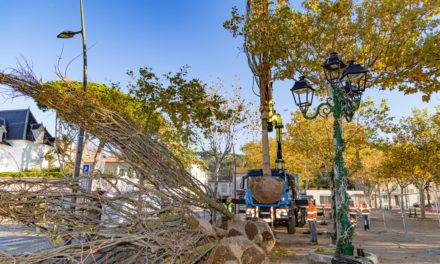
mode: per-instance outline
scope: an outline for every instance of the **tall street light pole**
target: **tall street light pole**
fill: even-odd
[[[353,255],[352,237],[354,232],[354,226],[350,224],[348,217],[348,210],[350,198],[347,192],[348,182],[348,173],[344,163],[344,142],[342,136],[342,123],[344,118],[347,122],[351,122],[355,111],[360,107],[361,96],[365,89],[368,71],[363,68],[360,64],[355,64],[354,61],[349,61],[347,65],[341,60],[336,52],[332,52],[329,58],[325,60],[323,65],[326,76],[326,79],[330,86],[330,94],[326,101],[320,104],[312,115],[307,114],[308,110],[312,103],[315,90],[311,87],[303,76],[295,83],[291,90],[296,104],[300,109],[305,119],[314,119],[319,116],[328,117],[332,112],[334,120],[333,126],[334,140],[334,157],[333,176],[332,197],[334,197],[333,213],[334,227],[334,237],[337,247],[337,253],[348,255]]]
[[[81,33],[82,38],[83,54],[83,92],[87,91],[87,57],[86,40],[86,36],[84,22],[84,17],[83,2],[84,1],[80,0],[81,25],[81,31],[64,31],[57,35],[57,38],[62,38],[64,39],[69,38],[73,38],[77,34]],[[73,176],[75,178],[79,177],[81,168],[81,163],[83,151],[84,144],[85,130],[81,127],[80,127],[77,144]]]

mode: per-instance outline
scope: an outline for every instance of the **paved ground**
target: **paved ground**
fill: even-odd
[[[24,252],[29,251],[34,251],[50,247],[49,242],[42,236],[37,236],[35,233],[33,228],[29,228],[25,226],[8,223],[0,223],[0,251],[6,252],[10,254],[15,254]]]
[[[372,215],[370,231],[363,231],[362,227],[357,228],[354,238],[354,244],[356,248],[360,247],[377,254],[381,263],[411,263],[415,264],[434,263],[440,263],[440,227],[435,214],[428,215],[428,219],[420,219],[408,218],[408,234],[405,238],[401,215],[396,212],[385,212],[385,226],[381,211],[374,211]],[[318,231],[325,233],[318,236],[319,246],[312,246],[309,242],[310,239],[309,234],[303,234],[308,229],[306,227],[298,228],[296,234],[292,235],[287,234],[285,227],[276,227],[277,244],[270,257],[272,263],[307,263],[307,253],[312,248],[329,246],[331,241],[329,236],[324,232],[331,229],[331,225],[318,225]],[[23,226],[5,223],[0,223],[0,251],[6,251],[10,253],[17,253],[27,251],[31,251],[49,246],[44,238],[35,234],[30,228]]]
[[[374,211],[371,215],[371,231],[364,231],[362,226],[357,227],[353,242],[356,249],[360,247],[377,254],[381,263],[412,263],[416,264],[433,263],[440,263],[440,227],[436,215],[428,215],[428,219],[420,219],[408,218],[408,234],[405,238],[401,215],[397,212],[385,212],[385,226],[384,223],[382,213],[378,211]],[[286,233],[285,228],[276,227],[277,245],[270,258],[272,263],[307,263],[307,252],[312,248],[321,247],[330,245],[331,241],[329,235],[323,234],[318,236],[319,246],[311,246],[309,242],[309,234],[302,234],[308,228],[298,228],[296,234],[290,235]],[[318,231],[324,231],[331,230],[331,225],[326,226],[318,225]]]

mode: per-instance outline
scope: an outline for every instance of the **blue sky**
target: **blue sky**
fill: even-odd
[[[251,90],[252,79],[244,54],[239,51],[241,41],[234,38],[221,26],[229,16],[233,5],[244,6],[245,0],[155,0],[108,1],[100,0],[84,0],[85,18],[88,52],[89,81],[106,83],[113,82],[126,83],[126,70],[147,66],[160,73],[177,70],[184,65],[190,65],[190,75],[211,83],[219,78],[223,80],[227,89],[237,80],[244,89],[243,96],[249,100],[257,101]],[[0,30],[2,37],[0,44],[0,70],[13,67],[22,56],[32,62],[35,72],[44,80],[56,80],[55,67],[62,50],[64,49],[61,64],[62,70],[72,58],[81,53],[81,39],[79,35],[72,39],[63,40],[55,38],[58,33],[65,30],[80,30],[79,0],[16,0],[3,2],[0,11]],[[440,104],[440,95],[436,93],[428,104],[422,102],[420,94],[405,96],[401,93],[370,90],[365,93],[378,102],[381,98],[388,98],[392,116],[409,116],[412,107],[427,108],[432,111],[435,105]],[[31,99],[19,98],[12,100],[0,94],[0,110],[26,108],[30,107],[38,120],[45,123],[52,132],[55,114],[40,112]],[[289,90],[291,82],[275,82],[274,87],[274,96],[277,109],[288,119],[290,112],[296,110]],[[82,61],[80,57],[68,68],[68,75],[70,79],[82,80]]]

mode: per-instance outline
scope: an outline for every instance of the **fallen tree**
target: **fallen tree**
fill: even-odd
[[[39,81],[27,65],[0,74],[0,84],[7,86],[14,92],[31,97],[41,104],[57,111],[59,116],[84,128],[98,138],[105,138],[109,147],[122,159],[127,161],[137,172],[136,180],[127,180],[126,184],[132,186],[130,192],[120,191],[114,181],[123,179],[103,175],[101,179],[105,181],[111,186],[111,194],[80,187],[81,179],[66,177],[58,179],[35,181],[18,180],[4,181],[0,184],[3,190],[0,195],[0,212],[2,216],[11,218],[21,223],[34,225],[41,229],[53,239],[54,247],[46,251],[9,256],[4,254],[0,256],[3,260],[30,263],[39,263],[43,261],[62,262],[66,260],[79,263],[92,263],[98,258],[108,262],[139,263],[145,260],[190,263],[199,261],[213,248],[219,238],[210,236],[199,227],[199,222],[193,212],[193,208],[212,209],[231,219],[236,217],[224,209],[219,203],[208,196],[206,188],[194,179],[185,169],[182,163],[162,144],[150,134],[142,132],[129,117],[109,109],[87,96],[87,93],[74,87],[63,92]],[[18,186],[29,186],[25,189]],[[69,82],[64,83],[69,88]]]

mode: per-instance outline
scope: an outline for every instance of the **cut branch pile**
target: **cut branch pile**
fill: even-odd
[[[11,218],[21,223],[35,225],[51,236],[57,246],[45,252],[12,256],[2,256],[27,263],[36,263],[47,260],[67,260],[84,263],[84,258],[92,264],[96,257],[101,257],[110,263],[137,263],[145,260],[179,262],[196,262],[212,248],[216,238],[211,238],[201,228],[197,228],[198,223],[192,212],[194,208],[213,209],[230,218],[235,218],[218,203],[209,197],[205,188],[187,172],[181,162],[165,147],[148,133],[142,133],[130,118],[105,108],[82,90],[73,88],[63,93],[53,87],[41,83],[35,76],[29,66],[25,65],[8,72],[0,73],[0,84],[10,87],[13,92],[32,97],[41,104],[55,110],[63,119],[77,124],[99,138],[105,138],[111,148],[134,168],[137,174],[136,178],[125,183],[133,188],[131,192],[120,191],[114,183],[116,179],[105,175],[102,180],[113,186],[111,193],[104,194],[81,188],[79,179],[65,178],[53,180],[16,180],[4,181],[0,184],[2,191],[0,195],[0,216]]]
[[[130,180],[113,176],[102,176],[100,180],[106,186],[111,186],[106,193],[99,191],[90,191],[86,188],[82,188],[78,183],[87,180],[83,178],[76,180],[72,178],[50,179],[17,179],[1,180],[0,185],[0,217],[12,219],[16,222],[34,226],[42,233],[47,234],[53,248],[40,253],[28,253],[15,256],[0,255],[0,260],[18,261],[20,263],[39,263],[43,261],[55,262],[67,259],[74,262],[91,263],[95,260],[111,263],[123,259],[125,263],[134,263],[147,258],[154,261],[167,260],[173,261],[192,262],[201,256],[215,242],[215,238],[200,226],[196,216],[191,214],[191,208],[170,200],[159,191],[152,184],[136,184]],[[129,187],[129,192],[119,189],[121,180],[124,187]]]

